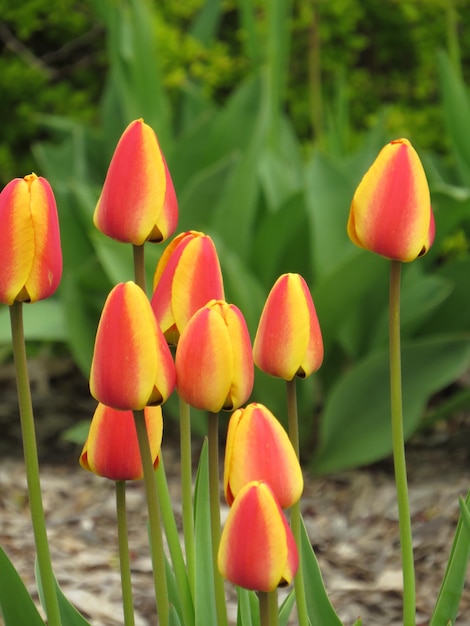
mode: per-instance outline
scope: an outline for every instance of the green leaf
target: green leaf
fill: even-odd
[[[67,333],[63,307],[60,301],[55,297],[47,300],[40,301],[33,304],[26,304],[23,306],[24,328],[26,340],[35,341],[51,341],[62,342],[67,340]],[[11,336],[9,307],[5,306],[0,306],[0,343],[11,343]]]
[[[36,607],[23,582],[6,554],[0,546],[0,612],[4,620],[5,626],[44,626],[44,622],[41,617]]]
[[[342,623],[335,611],[330,601],[326,591],[318,562],[314,552],[304,524],[302,519],[300,549],[305,583],[307,606],[307,610],[311,626],[342,626]]]
[[[441,626],[449,624],[454,624],[458,611],[462,592],[464,588],[470,553],[470,493],[469,491],[465,503],[461,497],[460,502],[461,514],[457,526],[446,570],[436,604],[430,621],[428,626]]]
[[[295,602],[295,589],[293,588],[283,602],[280,608],[279,615],[279,626],[287,626],[289,621],[290,616]]]
[[[217,623],[213,574],[211,531],[209,497],[209,481],[207,440],[205,440],[202,449],[196,479],[194,501],[195,527],[196,577],[195,604],[195,626],[204,626]]]
[[[255,592],[240,587],[236,587],[238,602],[237,626],[259,626],[259,603],[258,598]]]
[[[339,380],[327,398],[320,426],[320,444],[313,460],[313,470],[319,474],[363,465],[385,457],[392,451],[390,416],[389,365],[388,349],[366,357]],[[470,363],[470,340],[467,336],[451,335],[423,339],[411,342],[402,348],[404,430],[406,438],[416,431],[428,400],[431,395],[452,382],[467,369]]]

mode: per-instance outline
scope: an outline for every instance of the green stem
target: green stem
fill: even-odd
[[[145,270],[144,249],[144,245],[132,245],[133,253],[134,275],[134,280],[136,284],[146,291],[146,275]]]
[[[10,308],[10,314],[13,352],[16,372],[17,389],[27,483],[32,524],[37,554],[38,566],[42,583],[46,612],[49,626],[60,626],[61,620],[47,534],[40,484],[38,455],[31,395],[24,335],[22,302],[15,302]]]
[[[160,502],[163,523],[167,539],[170,554],[180,595],[185,626],[189,626],[194,623],[195,619],[194,612],[194,604],[180,542],[179,535],[174,516],[164,466],[162,451],[160,451],[160,458],[158,467],[155,474],[156,480],[158,497]]]
[[[309,622],[306,599],[301,547],[301,521],[300,502],[296,502],[291,508],[291,528],[299,553],[299,566],[294,581],[295,592],[299,626],[309,626]],[[296,379],[286,382],[287,398],[288,426],[289,436],[298,459],[300,460],[297,396],[296,391]]]
[[[403,426],[400,329],[400,291],[401,261],[391,261],[390,277],[389,312],[390,384],[391,392],[391,411],[393,452],[398,509],[403,581],[403,626],[414,626],[416,617],[415,580],[411,522],[409,504]]]
[[[219,476],[219,456],[218,433],[218,414],[210,412],[208,424],[208,454],[209,476],[209,488],[211,531],[213,571],[215,592],[217,619],[218,626],[225,626],[228,624],[224,583],[217,566],[217,557],[221,534],[220,511]]]
[[[278,626],[279,622],[278,616],[277,593],[277,588],[273,591],[269,592],[259,592],[260,624],[260,626]]]
[[[117,517],[118,539],[120,564],[121,584],[123,602],[124,622],[125,626],[134,626],[135,622],[134,617],[133,597],[132,590],[128,541],[128,531],[126,513],[126,481],[116,481],[115,485],[116,493],[116,507]]]
[[[191,591],[194,598],[196,572],[194,522],[192,491],[192,460],[191,437],[190,407],[180,396],[179,401],[180,423],[180,447],[181,469],[182,503],[183,529],[187,565]]]
[[[165,568],[165,559],[161,523],[161,517],[153,464],[148,436],[146,427],[144,410],[134,411],[134,415],[142,463],[148,510],[151,557],[153,568],[153,575],[159,622],[159,626],[169,626],[169,602]]]

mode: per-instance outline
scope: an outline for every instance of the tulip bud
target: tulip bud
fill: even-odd
[[[90,427],[89,433],[80,457],[80,464],[83,468],[114,481],[137,480],[143,478],[143,471],[133,411],[120,411],[99,403],[94,414]],[[144,412],[147,431],[154,468],[158,467],[163,427],[162,413],[160,405],[153,407],[145,407]]]
[[[149,301],[143,290],[131,281],[118,284],[109,294],[103,309],[96,336],[90,379],[90,392],[96,400],[116,409],[125,410],[141,410],[147,405],[163,403],[173,391],[175,384],[175,372],[173,360],[167,342],[157,324]]]
[[[0,302],[11,306],[15,301],[35,302],[51,296],[58,287],[62,273],[62,257],[57,210],[53,192],[47,180],[34,174],[30,174],[22,179],[16,178],[6,185],[0,195],[0,228],[2,235],[2,244],[0,248]]]
[[[154,278],[154,291],[151,301],[158,323],[169,343],[176,344],[180,334],[194,313],[212,299],[220,300],[224,299],[223,283],[221,270],[215,246],[211,238],[203,233],[192,231],[188,231],[176,237],[166,248],[157,265]]]
[[[292,381],[295,376],[305,378],[320,368],[323,360],[323,343],[320,327],[311,295],[305,280],[298,274],[289,273],[279,277],[268,296],[263,309],[254,342],[253,349],[254,361],[258,368],[270,375]]]
[[[222,409],[231,410],[240,406],[249,398],[253,387],[254,371],[250,338],[245,320],[237,307],[220,300],[213,300],[197,311],[190,320],[182,332],[177,348],[175,361],[178,393],[185,402],[196,408],[216,413]]]
[[[119,241],[136,245],[143,245],[146,241],[160,242],[168,238],[176,228],[178,216],[177,199],[169,171],[155,134],[151,127],[144,123],[141,118],[130,123],[120,138],[110,163],[102,191],[94,213],[94,224],[104,234]]]
[[[236,410],[231,416],[228,427],[224,469],[224,489],[227,502],[230,506],[239,492],[247,483],[257,480],[267,482],[282,508],[289,508],[300,499],[303,489],[303,476],[297,456],[286,432],[280,423],[266,407],[257,403],[252,403],[244,408]]]
[[[347,231],[352,242],[358,246],[390,259],[407,262],[425,254],[433,243],[435,227],[426,175],[418,155],[407,139],[397,139],[384,147],[362,179],[354,195],[350,209]]]
[[[288,523],[276,499],[267,483],[255,481],[247,484],[239,493],[235,499],[222,533],[218,555],[218,566],[222,576],[234,584],[247,589],[267,592],[272,591],[277,587],[290,584],[296,573],[298,566],[298,551]]]

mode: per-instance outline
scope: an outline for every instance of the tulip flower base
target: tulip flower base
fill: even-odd
[[[401,580],[399,557],[394,547],[397,540],[393,471],[390,461],[372,468],[312,479],[306,476],[302,507],[305,524],[314,545],[331,601],[344,623],[352,626],[360,613],[364,625],[400,624],[401,616],[400,586]],[[112,482],[99,479],[76,466],[77,451],[72,451],[68,465],[41,463],[41,477],[55,574],[65,594],[94,625],[115,626],[117,616],[122,614],[115,519],[115,494]],[[459,425],[458,437],[442,431],[427,436],[426,441],[412,440],[407,455],[409,470],[411,508],[417,557],[418,605],[418,624],[427,623],[439,590],[458,517],[458,496],[466,493],[470,479],[468,453],[464,439],[470,437],[470,421]],[[0,543],[30,591],[34,594],[35,582],[31,564],[34,560],[34,548],[25,496],[25,487],[21,461],[9,457],[3,447],[0,465]],[[137,626],[154,626],[155,606],[146,531],[146,507],[143,482],[128,483],[127,492],[132,574]],[[164,459],[171,497],[178,512],[181,500],[179,469],[179,443],[169,429],[164,438]],[[53,461],[56,450],[63,462],[63,444],[57,438],[48,441],[49,459]],[[237,598],[233,587],[229,594],[228,608],[230,624],[234,624]],[[461,615],[470,615],[470,592],[467,588],[462,597]],[[50,410],[64,401],[58,392],[47,396]],[[285,599],[289,590],[280,589],[280,603]],[[6,418],[0,413],[0,429]],[[226,516],[227,508],[222,506],[222,517]],[[8,381],[3,377],[3,383],[8,389]],[[13,411],[14,392],[10,399]],[[432,564],[426,559],[432,554]]]

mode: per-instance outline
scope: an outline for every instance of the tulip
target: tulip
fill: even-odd
[[[168,238],[176,228],[178,216],[177,199],[169,171],[155,134],[151,127],[144,123],[141,118],[130,123],[120,138],[110,163],[102,191],[94,213],[94,224],[104,234],[119,241],[136,245],[143,245],[146,241],[161,242]]]
[[[108,296],[103,309],[97,331],[90,376],[90,392],[96,400],[119,410],[141,410],[147,405],[163,403],[173,391],[175,384],[175,372],[173,360],[167,343],[157,324],[149,301],[143,290],[134,283],[130,281],[116,285]]]
[[[216,413],[222,409],[231,410],[237,408],[247,400],[252,391],[254,372],[250,338],[246,324],[242,314],[238,308],[221,300],[213,300],[197,311],[190,320],[182,332],[177,348],[175,361],[178,393],[185,402],[193,407]]]
[[[253,346],[254,361],[258,368],[268,374],[288,381],[297,376],[304,378],[320,368],[323,358],[323,344],[321,332],[312,297],[305,281],[300,275],[289,273],[279,277],[268,296],[262,312]]]
[[[220,300],[224,299],[224,290],[221,270],[215,246],[211,238],[203,233],[194,231],[188,231],[177,236],[166,248],[156,268],[153,287],[154,291],[151,302],[158,322],[167,339],[171,343],[176,344],[180,334],[194,313],[212,299]]]
[[[433,243],[435,226],[430,199],[430,194],[424,170],[418,155],[407,139],[398,139],[386,145],[362,179],[354,195],[350,209],[347,231],[351,241],[358,246],[393,260],[407,262],[425,254]]]
[[[120,411],[99,403],[94,414],[87,439],[84,445],[80,458],[80,464],[83,468],[114,481],[137,480],[143,478],[143,473],[139,446],[133,412],[129,410],[125,411]],[[158,467],[163,427],[162,412],[160,406],[144,408],[145,419],[154,469]]]
[[[230,506],[239,492],[248,483],[256,480],[267,482],[272,490],[282,508],[289,508],[300,499],[303,489],[303,476],[297,456],[286,432],[280,423],[266,407],[257,403],[251,403],[247,407],[236,410],[230,418],[227,435],[224,471],[224,489],[227,502]]]
[[[247,589],[268,592],[273,591],[276,587],[290,584],[298,568],[298,551],[286,519],[273,493],[267,483],[260,481],[253,481],[244,486],[236,497],[230,510],[223,530],[218,553],[218,566],[222,576],[234,584]]]
[[[2,235],[2,243],[0,247],[0,302],[11,306],[14,302],[34,302],[51,296],[58,287],[62,273],[62,258],[57,210],[53,192],[47,180],[33,173],[23,178],[17,178],[11,181],[5,186],[0,195],[0,228]]]

